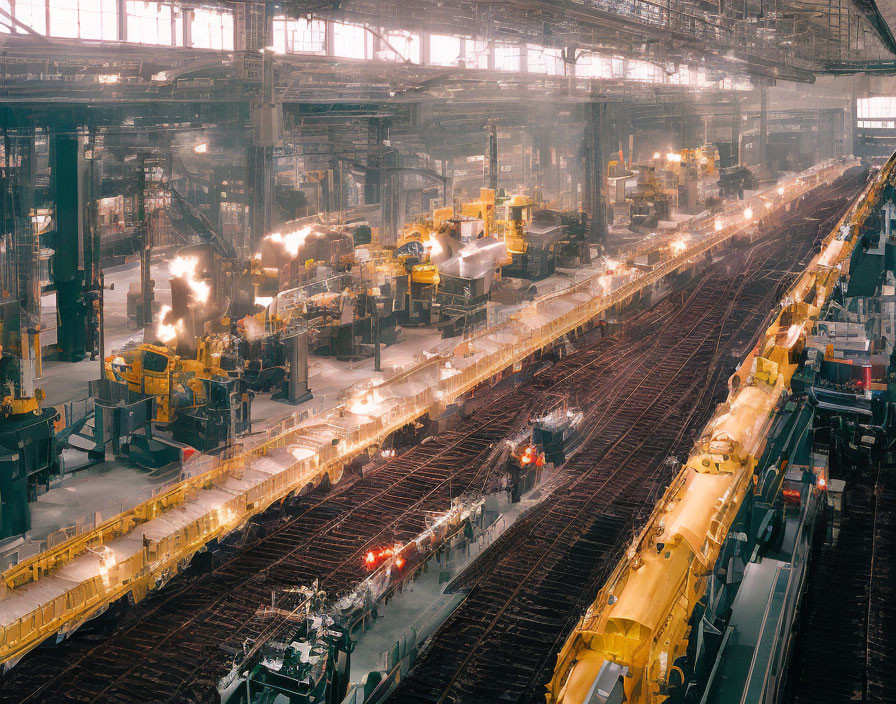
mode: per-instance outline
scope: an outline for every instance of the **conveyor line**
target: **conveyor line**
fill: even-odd
[[[287,495],[320,482],[326,474],[335,483],[341,476],[343,465],[360,452],[433,409],[437,409],[612,308],[751,226],[741,210],[750,207],[757,217],[776,212],[818,185],[835,179],[856,162],[828,162],[792,178],[781,195],[773,188],[723,215],[706,218],[695,227],[689,248],[609,292],[605,288],[605,278],[598,274],[522,308],[518,315],[473,337],[468,343],[474,347],[486,338],[499,340],[491,351],[453,360],[451,376],[441,369],[438,360],[427,360],[317,419],[294,416],[269,431],[262,440],[199,475],[188,478],[142,504],[4,571],[0,584],[0,662],[8,666],[52,634],[66,635],[125,595],[138,601],[179,572],[209,541],[222,538]],[[401,393],[401,387],[414,382],[420,390],[409,397]],[[309,449],[308,437],[318,434]]]

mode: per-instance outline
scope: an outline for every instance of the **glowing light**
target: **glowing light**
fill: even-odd
[[[208,146],[207,143],[201,143],[194,146],[193,149],[194,153],[199,154],[206,154],[208,150]]]
[[[673,254],[676,255],[682,254],[687,248],[687,244],[690,237],[687,235],[679,238],[670,243],[670,248]]]
[[[366,553],[364,557],[364,561],[365,567],[369,570],[373,570],[386,559],[395,556],[395,564],[399,569],[405,564],[405,560],[399,555],[404,546],[400,544],[396,543],[393,547],[389,547],[376,550],[371,550]]]
[[[434,235],[430,235],[429,239],[422,243],[425,249],[429,250],[430,256],[437,256],[443,253],[443,248],[439,242]]]
[[[748,221],[752,220],[753,216],[753,211],[751,207],[749,207],[744,210],[743,215],[745,220]]]
[[[655,152],[653,155],[653,159],[659,159],[661,158],[661,154],[659,152]]]
[[[781,187],[778,187],[777,191],[778,195],[784,196],[785,189],[782,185]]]
[[[171,307],[167,305],[163,305],[160,311],[158,324],[156,330],[156,335],[159,340],[166,344],[168,344],[176,339],[178,335],[184,328],[182,320],[178,320],[173,323],[165,323],[167,315],[172,311]]]
[[[117,84],[121,76],[117,74],[102,74],[97,76],[99,83],[104,84]]]
[[[818,477],[817,485],[821,490],[826,489],[827,485],[826,479],[823,477]]]
[[[680,153],[669,152],[666,156],[666,160],[677,163],[681,162],[682,158]]]
[[[350,401],[347,407],[348,412],[357,415],[374,415],[380,412],[380,403],[373,395],[365,395]]]
[[[211,290],[209,284],[197,278],[196,273],[196,269],[198,265],[198,259],[195,257],[186,257],[176,256],[170,265],[170,273],[172,278],[183,278],[190,288],[195,301],[202,304],[206,303],[209,298]]]
[[[260,306],[266,308],[273,302],[274,298],[270,296],[255,296],[254,302],[256,306]]]
[[[721,220],[717,219],[716,219],[714,223],[714,228],[716,232],[718,232],[722,231],[723,227]]]
[[[773,206],[772,203],[768,202],[765,203],[765,207],[767,210],[771,210]]]
[[[307,237],[312,231],[311,226],[306,226],[295,231],[286,234],[276,233],[269,235],[265,238],[270,241],[281,245],[286,252],[291,258],[295,258],[307,239]]]

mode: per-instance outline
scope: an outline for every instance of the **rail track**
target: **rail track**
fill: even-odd
[[[636,316],[622,337],[597,340],[515,388],[505,386],[483,391],[474,417],[385,463],[370,475],[344,483],[327,495],[309,494],[281,506],[257,524],[257,533],[222,549],[220,563],[208,572],[189,571],[118,619],[113,633],[77,633],[61,645],[36,649],[0,682],[0,702],[216,702],[215,685],[247,641],[260,641],[287,624],[256,618],[257,606],[271,602],[272,592],[317,581],[332,595],[350,590],[365,574],[362,557],[367,550],[411,538],[424,529],[426,516],[447,510],[451,497],[488,489],[496,476],[489,465],[494,445],[513,433],[554,394],[569,395],[599,411],[592,416],[589,453],[582,453],[565,470],[576,493],[552,504],[543,521],[534,513],[520,524],[534,548],[528,562],[520,562],[515,597],[535,620],[552,624],[550,630],[531,635],[532,648],[555,633],[556,612],[582,604],[583,593],[538,603],[539,594],[527,591],[535,578],[540,585],[551,575],[568,574],[573,584],[592,579],[601,556],[615,549],[620,535],[631,533],[634,517],[650,506],[670,474],[660,466],[669,453],[669,439],[685,443],[689,420],[705,412],[725,369],[710,375],[709,368],[724,355],[726,339],[719,330],[720,319],[732,318],[727,330],[731,340],[745,328],[731,317],[752,306],[752,320],[765,312],[762,296],[750,296],[750,282],[771,286],[784,275],[774,269],[756,276],[702,277],[682,294]],[[486,637],[502,628],[502,617],[515,609],[506,601],[489,600]],[[622,472],[626,463],[655,469]],[[278,607],[290,609],[289,596],[279,595]],[[568,529],[551,527],[560,515]],[[520,656],[516,641],[506,657]],[[489,641],[484,636],[477,644],[477,654]],[[595,501],[604,508],[592,516]],[[755,247],[744,266],[756,257]]]
[[[714,272],[698,286],[686,305],[679,306],[656,336],[653,349],[639,364],[622,372],[633,391],[599,410],[591,423],[600,428],[564,469],[566,478],[555,495],[564,499],[537,505],[456,581],[454,587],[470,592],[464,602],[434,637],[429,648],[389,701],[394,704],[501,702],[543,702],[543,687],[560,644],[646,517],[672,475],[665,460],[690,448],[690,434],[702,427],[728,374],[722,358],[747,331],[758,332],[764,313],[773,305],[778,284],[796,268],[801,256],[792,257],[783,269],[778,266],[788,248],[802,255],[809,251],[817,231],[831,226],[847,202],[821,207],[822,217],[815,225],[788,218],[790,238],[757,245],[740,268]]]
[[[846,504],[837,541],[821,547],[809,592],[803,630],[800,636],[791,687],[791,700],[796,704],[824,704],[835,701],[857,701],[879,704],[896,702],[896,591],[894,587],[894,568],[896,564],[896,466],[875,464],[854,468],[843,477],[846,481]],[[837,657],[831,657],[831,643],[837,643]]]

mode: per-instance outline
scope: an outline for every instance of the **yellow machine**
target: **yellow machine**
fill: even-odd
[[[461,215],[478,219],[482,221],[484,225],[484,236],[488,237],[494,234],[496,226],[496,198],[494,189],[485,188],[481,188],[479,200],[469,202],[461,204]]]
[[[231,380],[226,371],[220,367],[220,349],[216,353],[211,343],[203,342],[200,346],[198,359],[184,359],[176,355],[168,347],[146,344],[111,355],[105,359],[105,371],[107,379],[127,386],[131,391],[155,396],[156,403],[154,421],[163,424],[168,424],[176,420],[177,413],[205,406],[208,402],[207,381],[227,382]]]
[[[683,678],[675,662],[686,655],[692,613],[706,591],[707,580],[719,557],[720,549],[747,492],[756,491],[754,469],[764,448],[776,406],[787,393],[803,347],[840,274],[840,264],[849,260],[868,210],[878,203],[881,186],[892,178],[893,160],[827,239],[821,252],[787,293],[781,311],[731,381],[728,400],[718,408],[682,468],[654,510],[643,531],[632,544],[563,647],[546,697],[550,704],[581,704],[587,701],[604,667],[628,669],[622,681],[626,703],[659,704],[667,700],[673,680]]]
[[[532,220],[532,214],[536,204],[534,200],[524,195],[513,195],[505,204],[505,217],[499,224],[504,224],[504,240],[508,255],[517,254],[525,254],[528,248],[526,233],[526,227]]]
[[[402,264],[412,258],[417,259],[418,263],[412,264],[409,272],[410,284],[437,285],[439,281],[437,267],[429,261],[430,252],[434,246],[435,238],[439,228],[444,221],[446,215],[450,217],[452,209],[440,209],[450,211],[446,213],[436,210],[433,219],[407,226],[397,244],[395,255],[396,260]]]
[[[680,153],[680,164],[681,168],[694,167],[700,177],[717,174],[718,150],[714,144],[707,144],[700,147],[691,149],[682,149]]]

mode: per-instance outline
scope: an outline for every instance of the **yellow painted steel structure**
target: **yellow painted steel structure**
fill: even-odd
[[[718,407],[676,478],[672,482],[644,527],[562,648],[547,694],[549,704],[581,704],[587,701],[601,668],[607,660],[629,670],[623,679],[627,703],[659,704],[667,699],[676,661],[687,652],[690,616],[706,589],[707,581],[729,529],[746,493],[755,489],[754,468],[762,452],[777,404],[786,396],[803,347],[839,277],[848,269],[849,259],[870,210],[878,203],[882,187],[894,179],[895,154],[826,238],[821,251],[783,297],[778,314],[731,382],[728,400]]]
[[[210,541],[229,534],[279,500],[326,477],[338,482],[345,462],[438,405],[463,394],[542,349],[606,311],[622,305],[639,292],[751,226],[739,218],[719,229],[711,218],[700,226],[707,236],[693,240],[687,250],[674,256],[666,249],[666,260],[612,291],[605,288],[605,276],[597,273],[562,290],[540,298],[508,319],[479,332],[462,344],[470,348],[482,336],[500,334],[501,344],[492,344],[470,364],[458,359],[450,376],[438,376],[439,358],[428,359],[395,376],[371,392],[382,394],[390,387],[397,389],[393,402],[369,415],[351,415],[347,402],[316,419],[297,414],[268,430],[252,447],[247,446],[195,476],[188,477],[133,508],[85,530],[71,529],[60,532],[45,550],[4,571],[0,577],[0,662],[9,665],[53,634],[65,635],[122,597],[137,601],[175,575]],[[835,178],[853,164],[831,162],[807,172],[787,185],[785,194],[776,198],[773,212],[820,184]],[[276,451],[306,451],[281,470],[247,487],[245,480],[255,464]],[[231,496],[212,509],[204,508],[202,499],[220,488]],[[96,555],[106,547],[124,550],[126,557],[110,561]],[[405,393],[409,380],[424,381],[425,388],[410,397]],[[172,516],[182,519],[162,532],[158,523],[171,522]],[[9,604],[35,603],[33,608],[9,608]],[[146,535],[155,526],[157,538]],[[66,572],[78,566],[74,576]]]

